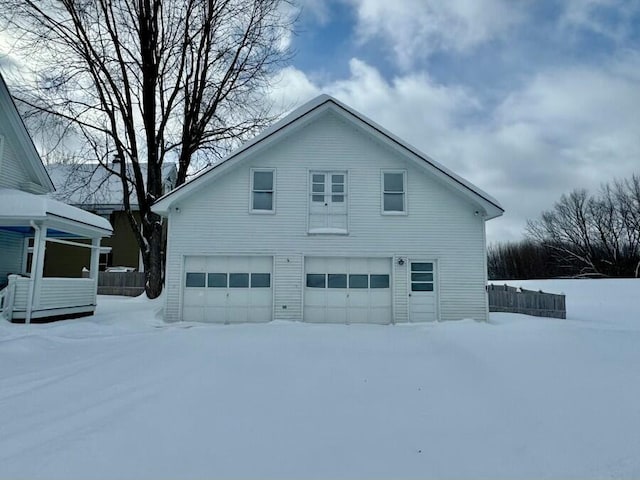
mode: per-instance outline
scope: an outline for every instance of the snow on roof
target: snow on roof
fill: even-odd
[[[0,188],[0,221],[5,220],[43,220],[52,216],[81,223],[90,227],[112,232],[112,226],[106,219],[76,207],[61,202],[44,195],[37,195],[13,189]]]
[[[110,172],[100,164],[96,163],[68,164],[54,163],[46,166],[56,188],[56,192],[52,194],[52,197],[70,204],[82,206],[87,205],[123,205],[123,189],[120,177]],[[176,165],[172,163],[165,163],[162,167],[163,191],[169,191],[174,186],[176,177]],[[137,199],[132,185],[130,195],[130,202],[133,207],[137,207]],[[141,164],[142,173],[146,178],[147,164]]]

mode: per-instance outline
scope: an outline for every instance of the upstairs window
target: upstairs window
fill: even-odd
[[[251,169],[251,213],[274,213],[275,209],[274,194],[274,169]]]
[[[382,197],[383,214],[406,214],[406,171],[383,171],[382,188]]]

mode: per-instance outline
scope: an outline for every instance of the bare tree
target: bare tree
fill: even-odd
[[[634,176],[629,180],[605,184],[597,195],[589,195],[586,190],[576,190],[567,195],[563,195],[551,210],[543,212],[538,220],[528,221],[527,230],[529,238],[554,252],[557,262],[564,266],[578,268],[581,273],[621,277],[630,276],[638,277],[640,270],[640,177]]]
[[[162,164],[167,161],[178,161],[177,185],[184,183],[189,173],[210,163],[224,153],[235,141],[253,133],[273,120],[264,101],[264,94],[276,71],[289,56],[285,43],[293,22],[287,0],[0,0],[0,18],[6,33],[14,39],[14,51],[22,56],[22,68],[28,69],[22,86],[18,88],[18,100],[35,111],[70,125],[82,143],[76,144],[122,181],[124,206],[141,251],[146,274],[146,293],[152,299],[161,293],[163,279],[162,232],[161,219],[151,211],[151,206],[162,193]],[[131,198],[135,198],[140,214],[139,223],[131,212]],[[121,160],[116,166],[109,161],[115,157]]]

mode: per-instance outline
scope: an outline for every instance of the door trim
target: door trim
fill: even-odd
[[[407,268],[407,303],[408,323],[424,323],[422,322],[413,322],[411,315],[411,263],[417,263],[424,262],[433,264],[434,279],[435,309],[435,322],[440,322],[440,275],[439,262],[437,258],[414,257],[410,257],[406,259],[408,263]]]

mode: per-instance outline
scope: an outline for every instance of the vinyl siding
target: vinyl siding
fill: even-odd
[[[23,185],[33,181],[19,160],[15,146],[11,140],[10,136],[0,134],[0,137],[4,137],[3,141],[0,138],[0,187],[18,189]]]
[[[302,297],[303,259],[302,255],[296,254],[290,255],[276,255],[274,263],[275,268],[273,277],[274,293],[274,319],[291,320],[301,319],[302,313]]]
[[[185,199],[170,212],[167,270],[167,320],[178,320],[180,315],[180,298],[183,255],[222,254],[250,254],[324,256],[379,256],[433,259],[439,261],[440,319],[486,318],[484,220],[473,213],[478,207],[405,157],[329,111],[312,123],[295,130],[269,148],[259,152]],[[308,191],[309,170],[346,170],[348,174],[348,235],[311,235],[307,233]],[[275,168],[276,210],[274,215],[249,214],[250,168]],[[381,173],[382,169],[401,169],[407,172],[407,197],[408,215],[381,215]],[[406,265],[401,270],[394,261],[394,313],[396,321],[407,321]],[[279,284],[276,264],[276,312],[280,296],[290,302],[295,293],[281,291],[299,285],[290,277]],[[288,272],[293,276],[293,265]]]
[[[24,246],[24,241],[22,235],[17,233],[5,231],[0,231],[0,285],[6,284],[8,274],[18,274],[22,272],[22,266]]]

